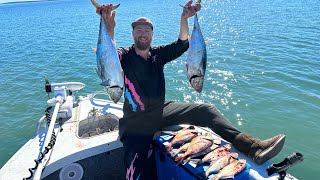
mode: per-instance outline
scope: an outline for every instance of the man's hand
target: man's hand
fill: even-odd
[[[194,4],[196,5],[192,5],[192,0],[188,0],[190,1],[184,6],[183,7],[182,18],[184,18],[188,19],[190,17],[194,16],[196,12],[198,12],[201,8],[201,4],[199,3]]]
[[[98,7],[97,6],[96,13],[102,16],[104,20],[106,27],[107,32],[108,32],[112,39],[113,41],[114,39],[114,29],[116,25],[115,20],[115,16],[116,12],[114,11],[119,5],[114,6],[111,4],[105,4],[107,5],[103,5]]]
[[[116,25],[115,20],[115,16],[116,12],[114,11],[112,10],[114,10],[114,6],[111,4],[106,4],[101,6],[96,9],[96,13],[102,16],[105,22],[106,26],[108,32],[113,31],[114,31],[114,29]]]

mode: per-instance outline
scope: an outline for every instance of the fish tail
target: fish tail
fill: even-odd
[[[173,150],[172,153],[172,157],[174,157],[180,153],[182,151],[178,150]]]
[[[217,175],[212,178],[209,180],[219,180],[221,178]]]
[[[201,159],[192,159],[188,162],[195,164],[197,168],[198,164],[199,164],[200,166],[199,161],[201,161]]]
[[[184,162],[184,164],[187,164],[189,161],[190,163],[191,157],[188,157]]]
[[[199,166],[203,164],[204,163],[201,159],[197,161],[196,166]]]
[[[175,160],[177,162],[177,166],[184,160],[185,156],[183,155],[176,157]]]
[[[169,144],[165,146],[166,151],[168,151],[168,152],[172,150],[172,146],[173,145]]]

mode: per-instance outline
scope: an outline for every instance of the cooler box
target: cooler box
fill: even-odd
[[[172,136],[167,134],[161,133],[155,138],[156,144],[155,151],[157,171],[158,176],[158,180],[195,180],[204,179],[204,177],[200,175],[202,173],[209,168],[208,164],[205,164],[198,167],[195,167],[195,163],[191,162],[184,164],[184,162],[178,165],[177,164],[174,160],[174,159],[164,148],[165,145],[169,142],[170,142]],[[239,173],[235,176],[234,180],[248,180],[249,178],[249,173],[250,165],[246,162],[246,167]],[[207,178],[209,179],[213,178],[216,174],[212,174]],[[226,143],[222,141],[221,146],[222,146]],[[232,151],[234,149],[231,149],[231,153]]]

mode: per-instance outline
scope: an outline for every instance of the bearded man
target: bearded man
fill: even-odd
[[[188,124],[208,127],[225,139],[233,144],[235,148],[252,158],[257,164],[262,164],[279,153],[283,146],[285,140],[285,136],[281,134],[266,140],[260,140],[238,130],[211,104],[202,104],[165,101],[165,88],[164,65],[174,60],[179,57],[189,49],[189,37],[188,18],[194,16],[201,8],[200,4],[193,5],[191,0],[184,7],[180,19],[180,30],[178,39],[174,42],[170,44],[159,46],[151,46],[153,35],[153,24],[147,17],[141,17],[135,20],[132,24],[132,35],[135,43],[130,47],[126,48],[118,48],[119,57],[124,76],[125,87],[124,96],[123,118],[119,121],[119,135],[124,147],[124,159],[127,180],[137,179],[144,180],[157,179],[153,149],[153,136],[155,132],[167,126],[182,124]],[[111,3],[97,8],[97,13],[103,16],[107,30],[111,37],[114,38],[115,16],[115,12]]]

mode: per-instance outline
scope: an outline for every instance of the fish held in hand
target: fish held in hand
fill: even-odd
[[[101,85],[105,87],[107,93],[114,103],[117,103],[120,99],[123,93],[124,80],[122,74],[122,69],[120,63],[119,57],[113,40],[107,31],[105,23],[103,16],[101,16],[98,40],[96,51],[97,68],[96,71],[98,75],[102,81]],[[100,5],[93,0],[90,0],[97,9]],[[119,5],[115,5],[112,9],[116,9]]]
[[[197,13],[196,13],[194,17],[194,25],[190,40],[187,58],[186,69],[187,73],[187,77],[191,85],[197,92],[201,92],[203,87],[204,79],[206,68],[207,61],[206,44],[202,34],[198,20]]]

